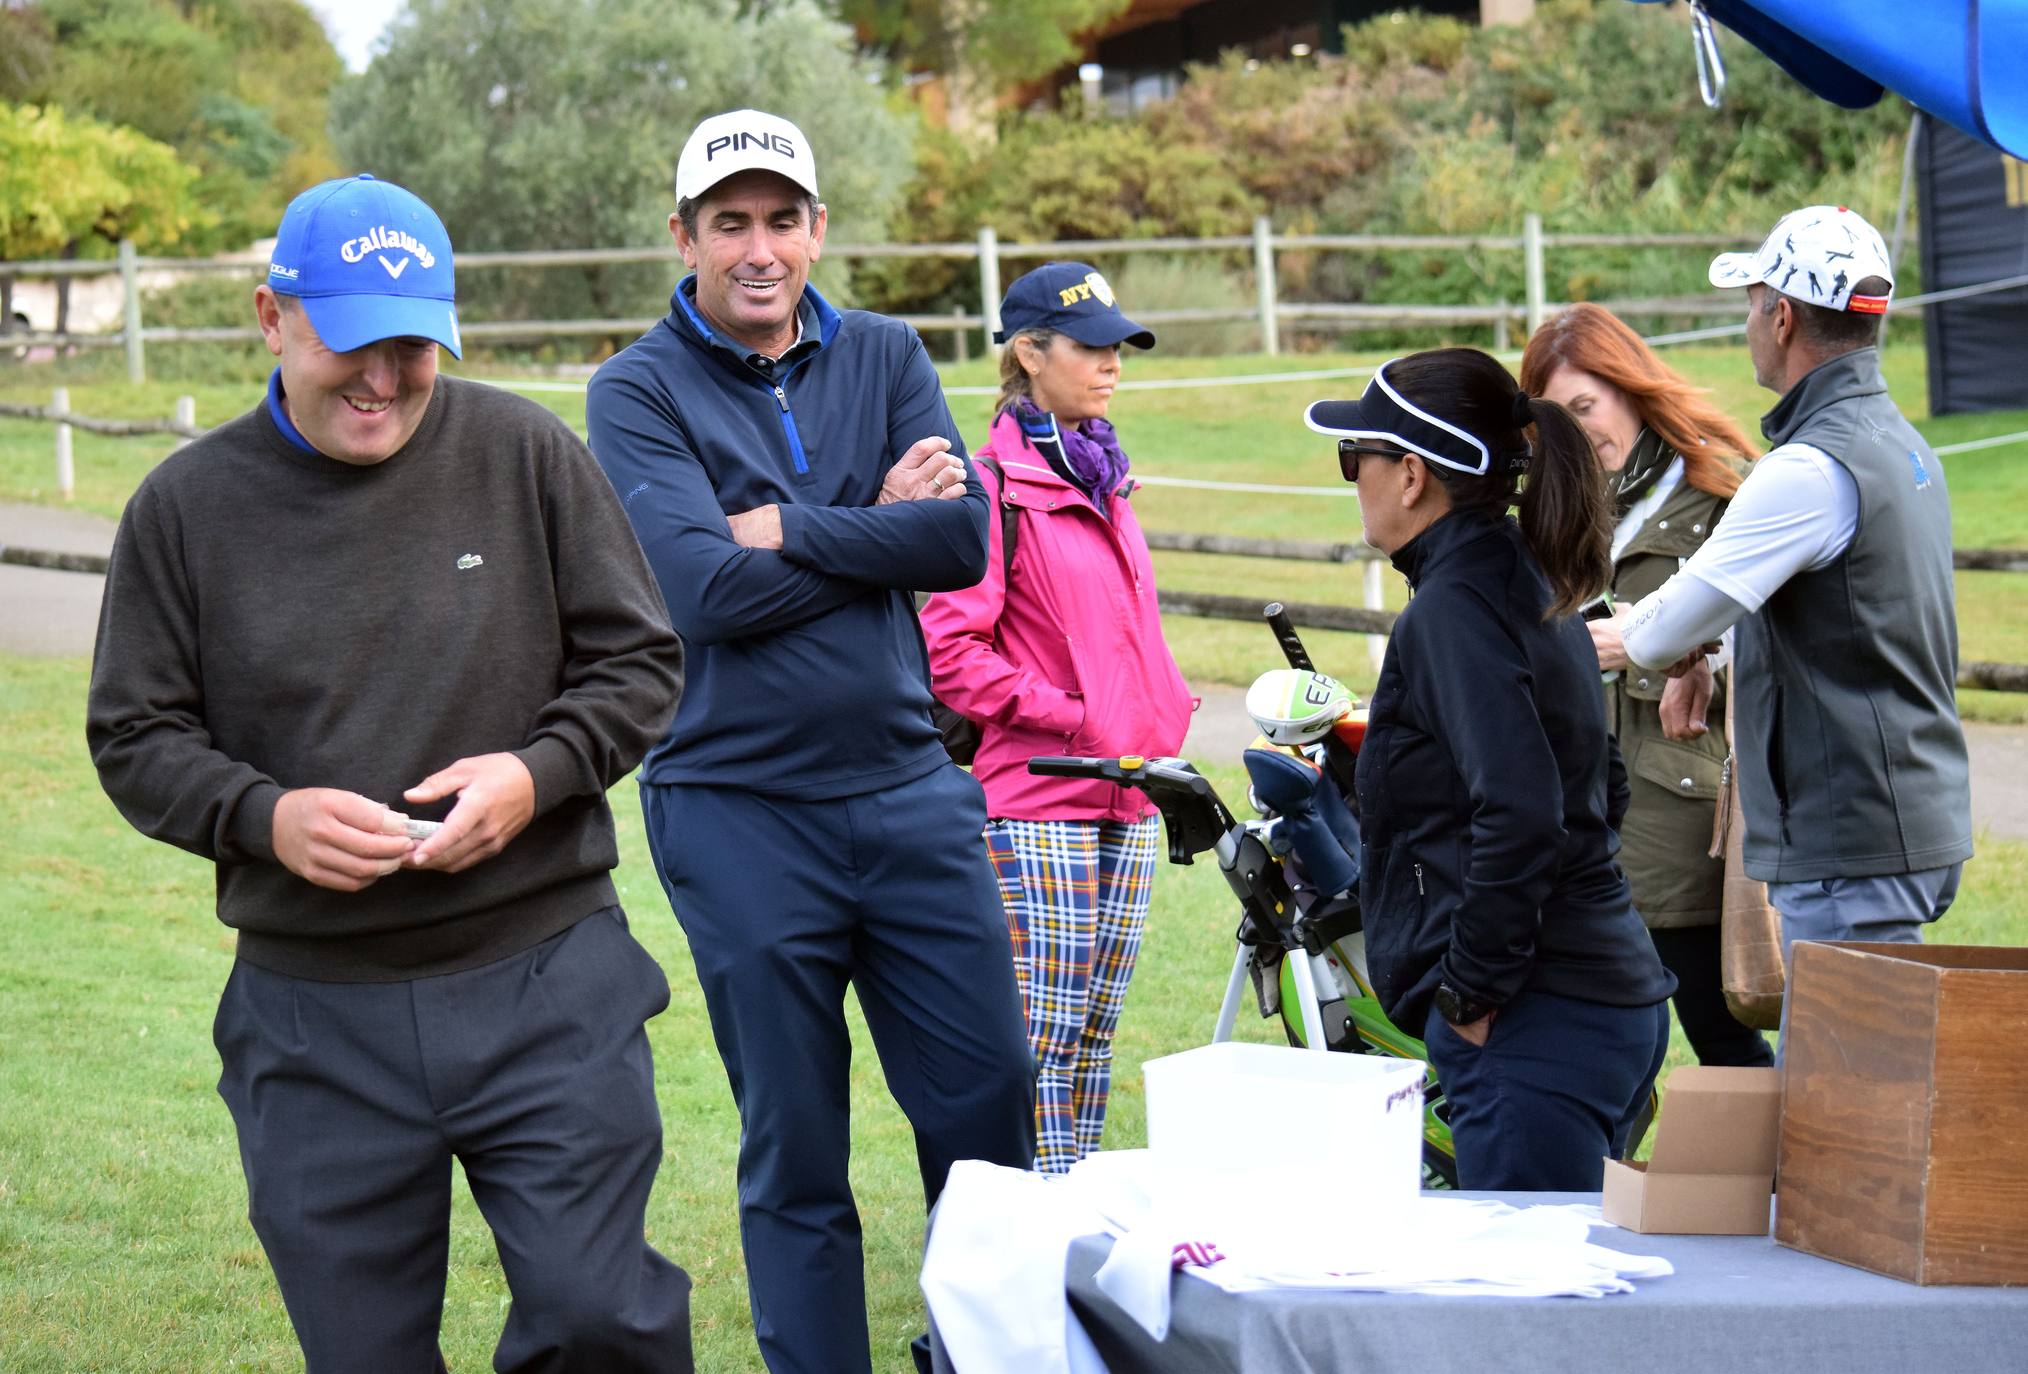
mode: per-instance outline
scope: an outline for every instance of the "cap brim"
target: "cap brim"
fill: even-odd
[[[1315,401],[1307,407],[1304,417],[1305,424],[1314,432],[1340,438],[1387,438],[1407,446],[1399,437],[1375,427],[1360,399]]]
[[[1106,347],[1128,342],[1143,350],[1155,347],[1156,337],[1153,332],[1116,313],[1084,317],[1054,325],[1056,329],[1083,344],[1094,347]]]
[[[1735,252],[1717,255],[1708,268],[1708,279],[1711,285],[1721,288],[1739,288],[1760,282],[1762,278],[1757,265],[1758,254],[1751,252]]]
[[[679,200],[699,201],[718,184],[744,172],[758,170],[769,172],[814,199],[822,200],[818,190],[813,184],[814,176],[807,178],[785,169],[777,159],[750,157],[744,160],[736,160],[720,168],[715,168],[708,176],[699,176],[676,189]]]
[[[389,338],[428,338],[447,348],[453,356],[462,359],[462,345],[454,302],[434,297],[351,294],[299,298],[322,344],[333,352],[349,352]]]
[[[1491,463],[1490,456],[1480,447],[1481,461],[1475,465],[1456,456],[1448,456],[1428,441],[1416,436],[1398,413],[1387,414],[1384,400],[1369,407],[1363,399],[1315,401],[1307,409],[1304,417],[1307,427],[1317,433],[1341,439],[1379,439],[1443,467],[1472,475],[1482,474]],[[1479,441],[1467,439],[1477,447]]]

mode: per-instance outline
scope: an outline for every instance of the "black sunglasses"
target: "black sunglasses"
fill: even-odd
[[[1356,484],[1360,456],[1370,456],[1397,461],[1407,456],[1405,450],[1393,446],[1348,438],[1338,441],[1338,458],[1342,476],[1345,481]]]

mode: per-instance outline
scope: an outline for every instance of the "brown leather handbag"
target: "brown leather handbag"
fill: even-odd
[[[1734,1018],[1750,1028],[1779,1029],[1785,979],[1779,914],[1768,901],[1765,883],[1747,877],[1742,866],[1745,826],[1736,783],[1736,736],[1733,705],[1737,690],[1726,692],[1726,727],[1728,747],[1715,813],[1710,857],[1724,857],[1721,909],[1721,977],[1726,1002]]]

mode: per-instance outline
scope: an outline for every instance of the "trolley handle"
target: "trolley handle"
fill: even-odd
[[[1263,607],[1263,615],[1282,650],[1289,667],[1302,671],[1315,671],[1315,666],[1283,604],[1276,600]]]
[[[1163,814],[1171,863],[1189,864],[1195,854],[1214,848],[1222,837],[1238,825],[1208,780],[1181,758],[1152,758],[1136,755],[1105,757],[1044,755],[1030,758],[1028,769],[1031,774],[1101,780],[1142,791]]]

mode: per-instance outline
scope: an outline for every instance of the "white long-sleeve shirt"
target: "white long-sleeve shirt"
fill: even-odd
[[[1621,633],[1628,659],[1644,668],[1660,668],[1673,663],[1700,644],[1715,641],[1742,617],[1757,611],[1792,576],[1828,566],[1848,550],[1859,528],[1859,493],[1855,480],[1835,459],[1811,445],[1787,444],[1770,451],[1755,463],[1710,537],[1664,585],[1635,605]]]

